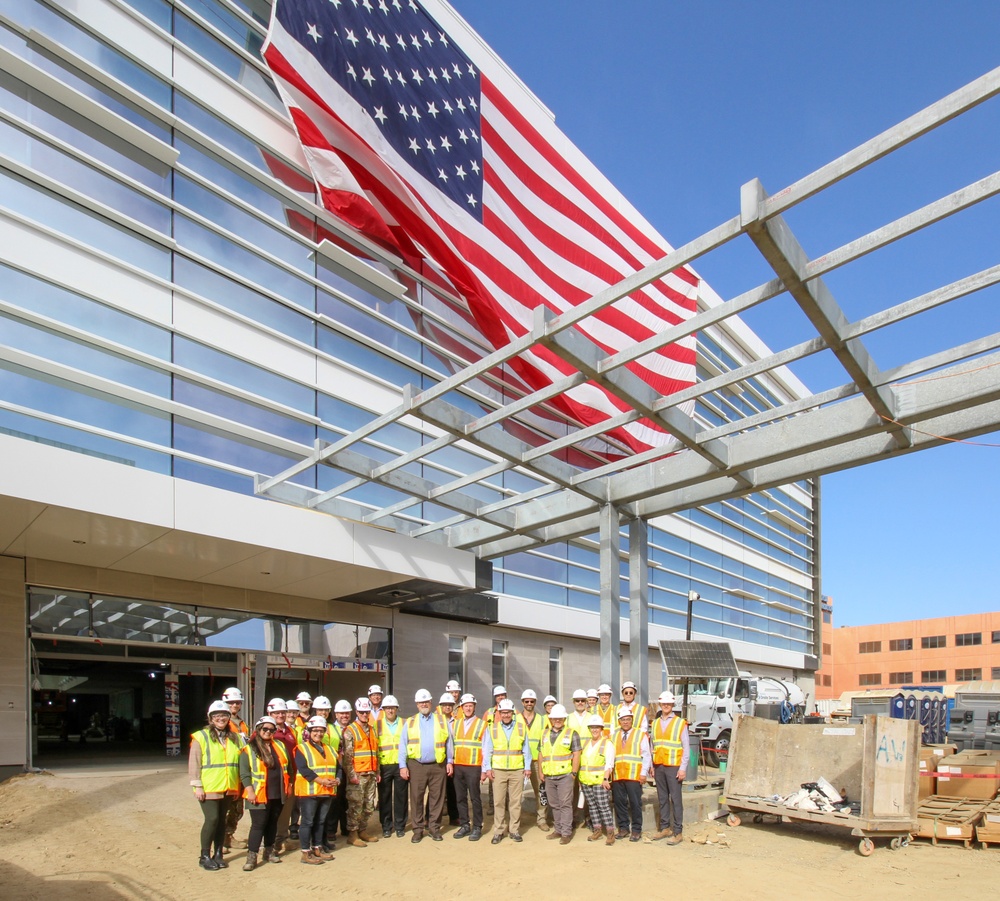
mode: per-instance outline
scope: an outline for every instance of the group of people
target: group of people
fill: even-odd
[[[223,853],[243,844],[234,835],[246,808],[250,823],[244,871],[253,871],[260,862],[279,863],[290,841],[298,840],[302,864],[318,865],[332,859],[338,826],[350,845],[362,849],[380,839],[369,823],[377,810],[383,838],[404,837],[409,814],[412,842],[441,841],[446,803],[456,839],[481,840],[484,831],[483,784],[488,786],[488,812],[493,814],[491,843],[521,842],[522,799],[529,786],[534,795],[538,829],[566,845],[579,825],[587,823],[590,841],[640,840],[643,831],[642,788],[652,776],[658,793],[659,823],[653,838],[674,846],[682,842],[683,802],[681,787],[690,757],[687,723],[674,711],[675,699],[669,690],[660,694],[655,716],[637,701],[634,682],[623,684],[620,703],[613,703],[610,685],[573,692],[571,712],[550,695],[543,698],[543,712],[536,710],[537,694],[529,688],[522,693],[519,712],[500,684],[493,689],[493,705],[479,717],[476,698],[451,680],[436,704],[426,688],[415,692],[416,714],[401,720],[398,700],[375,684],[352,704],[302,692],[293,700],[272,699],[252,730],[242,716],[243,696],[232,687],[208,707],[208,725],[191,736],[189,779],[204,816],[199,865],[208,871],[228,867]]]

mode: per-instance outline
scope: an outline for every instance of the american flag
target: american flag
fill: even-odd
[[[467,306],[466,317],[495,349],[530,331],[536,306],[562,313],[670,251],[670,247],[554,125],[551,119],[459,19],[450,28],[462,37],[463,49],[416,0],[277,0],[263,54],[291,116],[323,204],[350,225],[418,267],[423,260],[446,278]],[[608,354],[621,350],[694,315],[699,277],[683,267],[576,326]],[[628,367],[663,396],[694,383],[695,342],[692,336],[632,362]],[[629,406],[595,383],[585,383],[550,402],[573,422],[589,426],[627,410]],[[536,346],[510,362],[519,383],[538,390],[575,370],[549,349]],[[673,440],[656,424],[639,419],[608,434],[631,452],[673,445]]]

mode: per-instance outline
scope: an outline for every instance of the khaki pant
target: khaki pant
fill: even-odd
[[[414,833],[430,832],[432,835],[440,833],[442,815],[445,799],[446,772],[444,763],[422,763],[408,759],[408,766],[410,777],[410,814]],[[425,814],[425,794],[429,813]]]
[[[509,830],[511,834],[518,834],[520,830],[520,823],[523,788],[524,773],[523,769],[511,770],[493,769],[494,777],[493,781],[494,791],[495,810],[493,831],[495,835],[503,835],[508,827],[508,812],[509,814]]]

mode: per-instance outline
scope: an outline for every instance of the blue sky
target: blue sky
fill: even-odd
[[[673,245],[679,245],[738,213],[740,185],[756,177],[773,193],[1000,64],[1000,4],[993,2],[694,2],[690,0],[545,0],[531,3],[452,0],[455,7],[555,114],[557,123]],[[836,624],[847,625],[999,610],[990,560],[996,552],[1000,435],[986,435],[973,443],[955,444],[823,477],[823,591],[834,598]],[[815,257],[1000,168],[1000,97],[788,214],[789,223],[809,255]],[[849,317],[853,320],[999,262],[1000,203],[994,198],[958,218],[829,277],[826,281]],[[881,369],[1000,330],[1000,292],[993,289],[865,340]],[[696,268],[725,299],[769,278],[769,271],[747,241],[705,258]],[[800,313],[790,303],[769,304],[746,320],[774,348],[784,348],[809,336]],[[812,390],[822,390],[848,381],[830,356],[808,361],[794,370]]]

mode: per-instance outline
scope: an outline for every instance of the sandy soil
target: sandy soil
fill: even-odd
[[[847,831],[799,825],[745,825],[735,829],[716,823],[687,825],[687,836],[709,835],[720,844],[666,846],[661,842],[590,844],[580,832],[568,846],[546,841],[543,833],[526,825],[523,844],[454,841],[447,826],[443,843],[392,838],[363,849],[337,847],[336,860],[319,867],[303,867],[294,854],[281,864],[263,865],[250,874],[240,870],[245,854],[232,853],[228,870],[210,873],[196,866],[201,815],[178,766],[160,768],[99,768],[20,776],[0,784],[0,897],[8,901],[116,901],[121,898],[148,901],[225,898],[275,901],[314,887],[339,889],[338,897],[372,899],[507,899],[522,890],[528,898],[606,899],[620,894],[619,873],[628,873],[631,889],[664,878],[687,898],[715,895],[749,898],[872,899],[990,898],[1000,875],[1000,852],[918,842],[895,852],[880,843],[872,857],[862,859]],[[462,865],[476,878],[463,882],[459,875]],[[245,816],[239,834],[244,838],[249,825]]]

